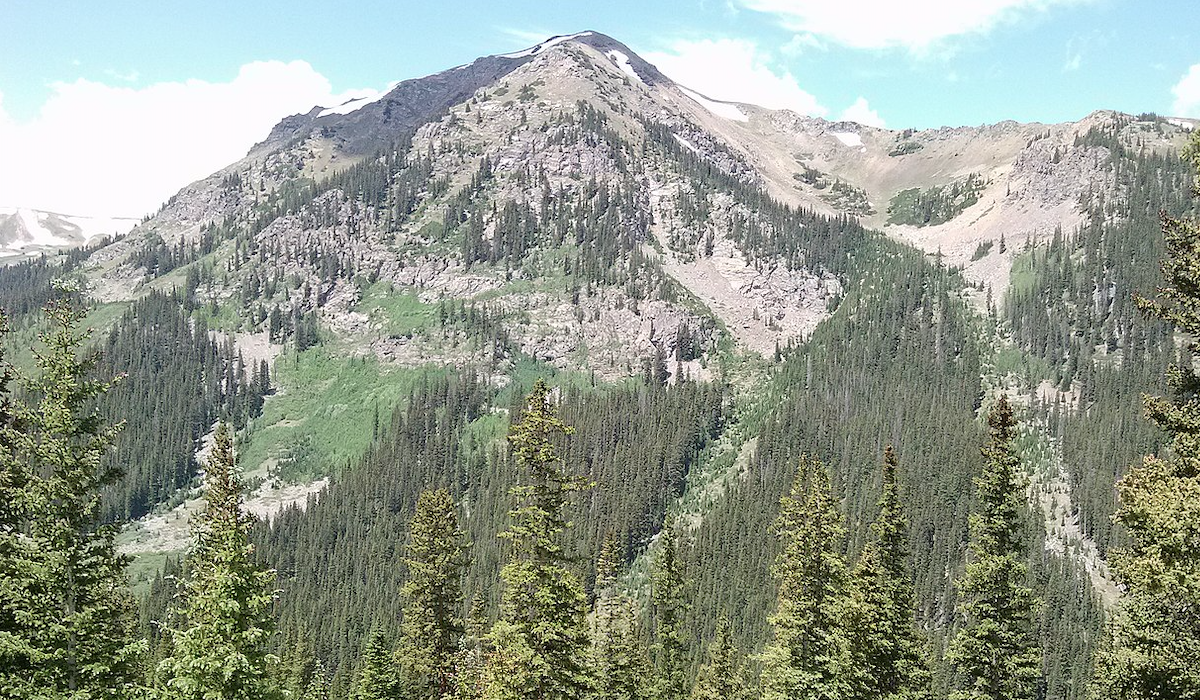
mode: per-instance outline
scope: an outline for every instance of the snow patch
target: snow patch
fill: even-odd
[[[830,132],[830,134],[839,140],[843,144],[849,147],[862,147],[863,143],[860,135],[853,132]]]
[[[746,122],[749,118],[734,104],[730,103],[713,101],[693,91],[679,85],[681,91],[690,98],[715,115],[732,120]]]
[[[99,236],[125,234],[138,224],[138,219],[114,217],[88,217],[67,215],[22,208],[0,207],[0,221],[16,219],[25,235],[6,246],[10,251],[33,247],[58,247],[79,245]]]
[[[529,56],[535,56],[558,44],[577,38],[592,35],[591,30],[570,35],[552,37],[544,42],[533,47],[517,52],[506,54],[501,54],[500,57],[513,59],[522,58]]]
[[[618,50],[609,50],[606,54],[623,72],[630,76],[636,81],[644,84],[644,82],[631,64],[627,55]]]
[[[696,153],[699,153],[699,149],[689,140],[677,134],[672,133],[672,136],[683,146]]]
[[[369,104],[379,101],[395,88],[398,82],[393,82],[385,89],[363,97],[352,99],[340,105],[322,110],[317,116],[317,118],[333,115],[347,115]]]

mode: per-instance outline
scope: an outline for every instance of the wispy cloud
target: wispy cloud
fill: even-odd
[[[756,42],[743,39],[719,39],[715,40],[679,40],[671,43],[665,51],[640,52],[642,56],[675,81],[714,99],[741,102],[777,109],[790,109],[805,114],[823,117],[828,111],[814,96],[803,89],[791,72],[774,66],[768,53],[763,51]]]
[[[335,95],[328,80],[304,61],[247,63],[230,82],[188,81],[159,83],[140,88],[120,87],[82,79],[52,84],[52,94],[34,119],[19,122],[6,115],[0,102],[0,153],[4,153],[5,167],[0,169],[0,189],[6,206],[27,206],[69,214],[136,217],[152,211],[182,186],[208,175],[243,156],[253,144],[263,139],[281,118],[319,106],[333,106],[375,92],[363,89]]]
[[[782,26],[800,35],[809,35],[851,48],[864,49],[900,48],[919,53],[929,53],[939,42],[962,35],[986,33],[999,25],[1015,21],[1029,15],[1044,12],[1053,7],[1086,3],[1094,0],[914,0],[884,2],[870,0],[738,0],[747,8],[774,16]]]
[[[140,76],[140,73],[136,70],[131,70],[123,72],[110,68],[103,71],[105,75],[116,80],[129,83],[136,82]]]
[[[545,30],[505,27],[496,27],[497,32],[510,40],[510,42],[513,46],[523,48],[535,45],[541,43],[554,34],[553,32]]]

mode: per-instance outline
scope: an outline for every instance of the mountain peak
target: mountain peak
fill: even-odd
[[[588,46],[605,55],[631,77],[648,85],[672,82],[654,66],[645,60],[623,43],[605,34],[591,30],[586,30],[572,34],[553,36],[540,43],[523,50],[497,56],[506,59],[530,59],[558,46],[574,43]]]

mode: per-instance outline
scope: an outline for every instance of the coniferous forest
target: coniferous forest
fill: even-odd
[[[589,143],[618,163],[616,185],[584,180],[569,196],[529,169],[519,175],[544,201],[495,207],[496,167],[486,156],[426,231],[467,265],[531,285],[543,277],[584,316],[580,300],[621,289],[621,304],[692,303],[647,243],[637,168],[651,162],[680,176],[675,212],[684,232],[702,231],[718,192],[736,206],[730,232],[749,265],[818,266],[841,282],[813,333],[755,361],[729,351],[717,320],[697,314],[619,381],[563,369],[521,350],[504,326],[517,312],[494,305],[379,294],[384,339],[466,347],[465,359],[394,374],[322,414],[324,429],[290,433],[283,448],[262,457],[265,414],[311,392],[364,380],[370,359],[356,354],[335,378],[323,374],[341,340],[318,319],[347,279],[367,298],[380,290],[379,271],[357,257],[359,233],[372,226],[394,233],[425,197],[450,190],[404,133],[386,151],[324,180],[292,180],[257,203],[257,218],[208,224],[189,242],[144,241],[132,258],[161,283],[124,306],[88,301],[84,252],[0,266],[0,698],[39,699],[503,700],[918,699],[988,700],[1200,698],[1200,384],[1194,361],[1200,330],[1200,218],[1192,190],[1200,162],[1200,135],[1181,157],[1136,149],[1103,128],[1080,135],[1078,145],[1106,149],[1120,197],[1082,196],[1083,223],[1021,252],[1007,297],[973,311],[961,271],[857,224],[779,203],[754,183],[709,164],[664,124],[649,123],[635,148],[595,109],[582,103],[548,127],[557,143]],[[127,545],[132,521],[170,523],[186,512],[187,552],[150,559]],[[261,519],[246,504],[257,488],[320,473],[323,487]],[[270,363],[241,353],[227,331],[235,315],[284,350]],[[352,222],[306,247],[270,238],[278,220],[290,217],[313,226]],[[1113,571],[1116,593],[1106,599],[1092,554],[1055,543],[1069,519]],[[1070,491],[1070,513],[1049,506],[1048,453]],[[666,368],[716,357],[702,379]],[[271,465],[246,478],[245,455]],[[273,424],[291,428],[305,417],[287,413]]]

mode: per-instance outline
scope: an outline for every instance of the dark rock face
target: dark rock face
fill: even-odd
[[[343,153],[352,155],[370,153],[438,117],[451,106],[467,99],[477,91],[494,83],[531,59],[491,56],[478,59],[472,63],[425,77],[401,82],[382,98],[345,115],[335,114],[320,116],[322,108],[315,108],[306,114],[287,117],[276,126],[265,141],[257,145],[253,151],[270,151],[285,147],[316,132],[325,137],[334,139]]]

